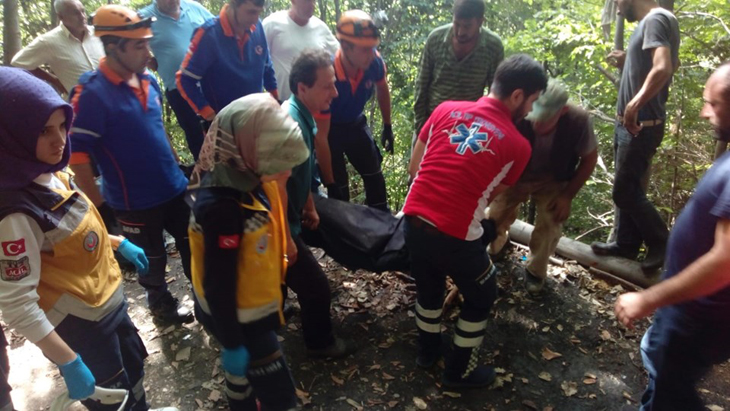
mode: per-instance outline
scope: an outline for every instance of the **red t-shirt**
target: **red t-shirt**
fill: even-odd
[[[484,217],[484,212],[490,195],[499,184],[512,185],[518,180],[529,160],[531,153],[530,144],[519,132],[513,123],[509,109],[501,102],[492,98],[484,97],[476,102],[447,101],[439,105],[422,128],[418,138],[426,144],[426,151],[405,203],[404,211],[406,215],[417,216],[434,225],[439,231],[454,237],[470,241],[480,238],[483,232],[480,222]]]

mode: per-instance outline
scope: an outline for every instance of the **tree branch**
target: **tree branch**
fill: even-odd
[[[713,19],[719,22],[728,35],[730,35],[730,29],[721,18],[716,16],[709,13],[701,12],[680,12],[679,14],[680,16],[697,17],[704,17]]]
[[[595,66],[597,70],[598,70],[610,81],[616,86],[618,87],[619,83],[619,80],[611,73],[599,64],[596,64]]]

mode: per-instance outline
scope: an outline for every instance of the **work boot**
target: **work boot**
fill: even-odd
[[[194,317],[192,311],[186,307],[179,304],[178,299],[174,298],[168,290],[160,296],[159,299],[149,306],[149,308],[155,320],[164,324],[187,323],[194,321]]]
[[[600,242],[595,242],[591,244],[591,248],[594,253],[599,256],[611,256],[625,258],[631,260],[635,260],[638,255],[638,248],[635,250],[625,248],[620,246],[615,242],[606,243]]]
[[[431,369],[442,355],[442,333],[432,333],[418,330],[417,354],[416,363],[419,368],[426,369]]]
[[[641,268],[644,273],[648,275],[663,267],[665,256],[666,248],[666,244],[661,245],[656,245],[648,248],[647,254],[645,258],[641,264]]]
[[[475,388],[488,386],[496,379],[496,373],[494,367],[482,365],[478,365],[479,359],[479,347],[471,348],[461,347],[454,345],[453,349],[448,358],[442,380],[444,386],[451,388]]]
[[[307,354],[310,358],[329,359],[336,359],[343,358],[355,351],[355,347],[352,343],[338,337],[336,337],[333,343],[326,347],[321,349],[307,349]]]
[[[524,280],[524,284],[527,291],[532,295],[538,295],[542,291],[545,281],[545,279],[537,276],[532,273],[526,268],[522,267],[518,268],[522,271],[522,276]]]

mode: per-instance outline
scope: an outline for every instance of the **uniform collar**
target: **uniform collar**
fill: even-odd
[[[512,114],[508,107],[501,101],[497,99],[487,96],[485,96],[479,99],[479,103],[490,106],[492,106],[502,112],[503,114],[511,119],[512,118]]]
[[[302,117],[306,122],[308,127],[313,130],[314,130],[316,126],[313,115],[309,110],[304,104],[303,102],[296,97],[293,93],[290,98],[290,105],[294,107],[298,111],[301,113]]]
[[[219,17],[220,22],[225,35],[229,37],[235,37],[235,33],[228,19],[227,11],[229,7],[228,3],[223,6],[220,12]],[[249,30],[252,34],[256,29],[256,25],[251,25]]]
[[[108,80],[115,85],[126,84],[127,82],[120,76],[115,72],[108,66],[106,57],[101,57],[99,65],[99,70],[104,76]],[[140,81],[149,79],[146,73],[136,73]]]

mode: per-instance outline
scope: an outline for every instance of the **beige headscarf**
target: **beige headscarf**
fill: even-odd
[[[217,114],[207,134],[190,180],[189,189],[205,187],[231,187],[243,192],[249,192],[260,184],[260,176],[272,175],[292,168],[304,162],[309,157],[309,152],[298,125],[279,105],[277,101],[267,93],[259,93],[243,97],[232,102]]]

